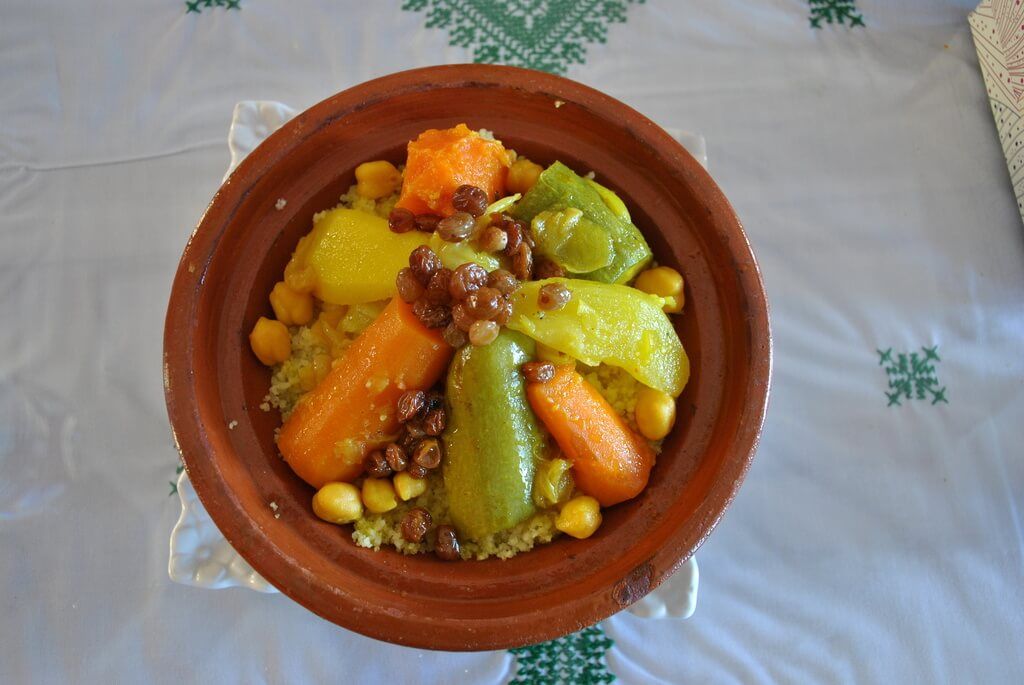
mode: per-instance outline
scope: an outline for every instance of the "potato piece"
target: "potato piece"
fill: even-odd
[[[427,242],[428,235],[418,232],[398,234],[389,230],[387,220],[375,215],[353,209],[339,208],[325,212],[315,221],[313,231],[300,244],[292,258],[291,271],[301,273],[310,270],[314,278],[313,293],[324,302],[337,305],[348,305],[383,300],[394,296],[397,291],[395,282],[398,271],[408,265],[409,254],[417,247]]]

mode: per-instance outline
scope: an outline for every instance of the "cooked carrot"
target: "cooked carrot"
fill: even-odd
[[[491,202],[503,195],[510,161],[509,155],[500,142],[483,138],[464,124],[459,124],[453,128],[444,130],[430,129],[408,144],[406,165],[401,193],[397,206],[411,211],[415,214],[432,213],[447,216],[453,213],[452,195],[461,184],[475,185],[485,191]]]
[[[605,507],[636,497],[645,487],[655,460],[655,453],[646,441],[630,429],[611,405],[582,376],[569,366],[558,366],[554,378],[545,383],[532,383],[527,386],[527,396],[534,411],[553,436],[566,457],[572,460],[576,484],[586,494],[595,498]]]
[[[280,431],[278,446],[286,461],[303,480],[318,488],[329,482],[354,480],[362,471],[364,458],[369,451],[385,444],[397,433],[396,401],[405,389],[427,389],[439,380],[447,367],[454,350],[443,341],[439,331],[427,329],[415,318],[410,306],[396,297],[347,349],[337,365],[297,406]]]

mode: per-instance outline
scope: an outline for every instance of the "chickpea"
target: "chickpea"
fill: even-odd
[[[250,344],[253,351],[262,363],[268,366],[283,363],[291,356],[291,337],[287,328],[282,322],[264,317],[260,317],[249,336]]]
[[[662,266],[646,270],[636,279],[634,286],[641,291],[667,298],[674,300],[664,306],[664,311],[668,313],[677,313],[682,310],[684,303],[684,281],[682,275],[677,271],[669,267]]]
[[[396,493],[401,500],[408,501],[423,494],[426,490],[427,486],[426,480],[422,479],[418,479],[406,472],[403,471],[396,474],[393,479],[393,486]]]
[[[401,175],[397,168],[389,162],[384,160],[378,160],[361,164],[356,168],[355,173],[357,184],[357,192],[364,197],[376,200],[392,194],[398,187],[401,180]]]
[[[336,482],[326,484],[314,495],[312,503],[314,513],[320,518],[331,523],[344,524],[353,522],[362,517],[363,509],[359,489],[350,483]]]
[[[367,510],[373,513],[384,513],[397,507],[396,493],[391,480],[380,478],[367,478],[364,482],[362,488],[362,498]]]
[[[280,281],[274,287],[269,297],[270,303],[277,319],[286,325],[295,325],[302,326],[307,324],[313,319],[313,299],[310,294],[296,291],[289,287],[285,281]]]
[[[575,538],[582,539],[590,537],[598,528],[602,521],[599,502],[591,496],[579,496],[570,500],[562,507],[556,519],[555,528]]]
[[[671,430],[674,424],[676,416],[676,407],[674,399],[670,395],[655,389],[644,387],[638,392],[635,414],[636,421],[642,435],[650,440],[659,440],[665,437]]]
[[[511,166],[508,173],[506,184],[507,192],[514,193],[525,193],[535,185],[539,176],[543,170],[541,166],[524,157],[519,157]]]

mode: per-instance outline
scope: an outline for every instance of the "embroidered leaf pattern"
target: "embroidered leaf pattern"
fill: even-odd
[[[588,44],[607,42],[609,24],[625,23],[629,4],[643,4],[643,0],[404,0],[401,9],[425,13],[425,25],[429,28],[448,29],[449,45],[471,49],[473,62],[509,64],[562,74],[572,65],[585,63]]]
[[[831,24],[846,25],[850,27],[865,26],[864,19],[858,11],[854,0],[809,0],[809,4],[811,13],[809,19],[812,28],[822,28],[824,23]]]
[[[555,640],[531,646],[508,650],[516,657],[516,673],[510,681],[510,685],[589,685],[615,682],[615,676],[608,670],[605,658],[606,653],[614,644],[598,624],[573,634]]]

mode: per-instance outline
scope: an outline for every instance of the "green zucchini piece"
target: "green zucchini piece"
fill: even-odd
[[[618,217],[626,221],[631,221],[631,217],[625,204],[614,191],[598,183],[591,178],[586,178],[587,183],[595,189],[607,207]]]
[[[608,266],[613,262],[615,255],[614,245],[607,231],[586,218],[581,210],[572,207],[562,210],[546,210],[538,214],[532,219],[531,227],[536,240],[538,250],[571,273],[586,273]]]
[[[456,355],[450,367],[447,380],[448,424],[443,436],[445,451],[444,478],[452,520],[460,535],[476,540],[511,527],[533,515],[537,511],[532,499],[532,489],[537,465],[543,459],[546,446],[544,437],[528,402],[520,366],[534,358],[535,344],[530,338],[506,329],[489,346],[465,346]]]
[[[643,384],[677,397],[686,385],[690,372],[688,355],[663,308],[667,299],[627,286],[601,283],[579,279],[554,278],[523,283],[511,296],[514,311],[506,326],[592,367],[602,363],[621,368]],[[570,291],[571,297],[563,307],[555,310],[542,310],[538,301],[541,288],[549,284],[560,284]]]
[[[649,264],[652,258],[652,253],[638,228],[632,223],[613,212],[593,185],[560,162],[555,162],[541,173],[536,183],[515,206],[512,216],[523,221],[531,221],[537,215],[546,210],[560,211],[571,207],[582,211],[585,218],[591,223],[605,230],[610,237],[614,248],[614,256],[610,264],[586,273],[574,274],[579,278],[608,283],[627,283]]]

